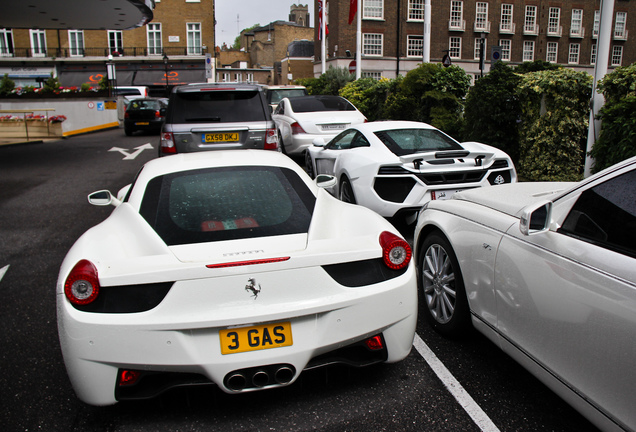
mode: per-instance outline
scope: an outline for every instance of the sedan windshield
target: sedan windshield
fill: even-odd
[[[293,111],[297,113],[328,111],[355,111],[356,109],[352,104],[342,97],[336,96],[308,96],[306,97],[297,97],[289,100]]]
[[[457,150],[463,150],[459,143],[436,129],[400,129],[396,130],[376,131],[375,134],[387,147],[390,151],[399,156],[434,151]]]
[[[308,231],[315,201],[315,197],[296,173],[286,168],[245,166],[245,167],[212,168],[175,173],[154,178],[148,184],[139,212],[155,230],[167,245],[187,244],[303,233]]]

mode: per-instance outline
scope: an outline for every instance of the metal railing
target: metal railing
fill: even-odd
[[[12,49],[4,47],[0,49],[0,58],[68,58],[99,57],[108,58],[111,54],[114,58],[121,57],[162,57],[164,53],[170,57],[175,56],[204,56],[208,52],[207,48],[199,47],[177,47],[172,46],[160,48],[136,47],[124,47],[118,50],[113,50],[107,47],[71,48],[50,48],[44,49],[22,48],[14,48]]]

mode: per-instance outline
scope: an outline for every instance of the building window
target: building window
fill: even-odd
[[[527,61],[534,61],[534,54],[535,42],[533,41],[524,41],[523,48],[523,56],[522,58],[524,62]]]
[[[616,45],[612,47],[611,65],[614,66],[621,66],[622,62],[623,48],[623,46],[616,46]]]
[[[46,54],[46,37],[45,30],[30,30],[31,47],[32,57],[44,57]]]
[[[202,55],[201,30],[201,23],[187,23],[187,55]]]
[[[488,18],[488,2],[477,2],[476,5],[475,28],[475,31],[488,32],[490,31],[490,28]]]
[[[408,5],[408,21],[424,21],[424,0],[409,0]]]
[[[593,36],[592,34],[593,38],[598,38],[600,26],[600,11],[596,10],[594,13]]]
[[[363,14],[362,19],[384,19],[383,12],[383,0],[363,0]]]
[[[380,72],[364,72],[364,70],[361,74],[361,77],[364,78],[372,78],[376,80],[380,80],[382,77],[382,73]]]
[[[161,23],[149,23],[147,26],[148,55],[162,55],[162,40]]]
[[[511,40],[507,39],[503,39],[505,40],[499,40],[499,46],[501,46],[501,60],[504,61],[510,61],[511,59]]]
[[[383,56],[383,34],[376,34],[366,33],[362,35],[363,37],[363,45],[362,54],[366,56]]]
[[[423,37],[418,35],[407,35],[407,57],[423,57]]]
[[[524,34],[533,35],[538,35],[537,14],[537,6],[526,6],[525,13]]]
[[[570,36],[575,37],[582,37],[584,36],[582,24],[583,18],[583,9],[573,9],[572,12],[570,31]]]
[[[8,29],[0,29],[0,57],[9,57],[13,56],[14,51],[12,30]]]
[[[230,82],[231,76],[229,72],[223,72],[222,75],[222,82]]]
[[[597,53],[597,45],[595,44],[593,44],[591,48],[591,52],[590,63],[591,65],[595,65],[596,61]]]
[[[237,71],[234,75],[234,82],[238,82],[238,83],[242,82],[242,73],[238,72]]]
[[[250,72],[249,71],[246,75],[247,82],[254,82],[254,74]]]
[[[627,39],[626,22],[627,12],[617,12],[616,15],[614,33],[614,38],[623,40]]]
[[[514,33],[513,12],[513,4],[501,4],[501,9],[500,32],[509,33]]]
[[[449,40],[449,57],[453,59],[460,59],[461,57],[461,46],[462,38],[460,37],[451,37]]]
[[[476,38],[475,40],[474,53],[474,59],[476,60],[480,60],[481,48],[481,38]],[[487,39],[484,39],[484,52],[487,52]]]
[[[579,64],[579,62],[580,44],[576,43],[571,43],[569,46],[568,63],[571,64]]]
[[[550,7],[549,12],[548,25],[547,32],[548,36],[561,36],[560,15],[560,7]]]
[[[123,36],[122,31],[112,31],[108,31],[109,54],[117,56],[118,55],[123,55]]]
[[[465,24],[463,20],[463,1],[452,0],[451,3],[450,17],[449,26],[449,30],[461,30],[461,31],[465,30]]]
[[[558,59],[558,43],[556,42],[549,42],[547,43],[546,52],[546,60],[547,62],[556,63]]]
[[[69,39],[70,55],[73,56],[84,56],[84,37],[83,30],[68,30]]]

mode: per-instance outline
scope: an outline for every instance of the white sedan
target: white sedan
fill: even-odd
[[[276,124],[281,149],[288,155],[301,155],[312,143],[314,139],[319,137],[327,141],[350,126],[366,122],[366,117],[347,100],[339,96],[325,95],[283,98],[273,113],[272,118]]]
[[[240,150],[176,155],[147,162],[132,185],[121,190],[117,197],[104,190],[88,195],[91,204],[116,206],[110,217],[81,236],[70,250],[62,264],[57,285],[57,308],[59,337],[68,375],[79,399],[91,405],[109,405],[120,401],[152,397],[174,386],[214,384],[227,393],[239,393],[292,384],[303,370],[339,362],[356,366],[404,360],[411,348],[416,323],[417,293],[416,276],[409,245],[387,221],[367,209],[339,202],[321,187],[336,181],[326,175],[313,182],[300,166],[281,153],[253,150]]]
[[[332,191],[341,200],[365,206],[385,217],[414,218],[421,206],[428,201],[448,199],[457,191],[484,186],[515,182],[517,178],[513,162],[507,154],[497,148],[474,142],[460,143],[437,129],[425,123],[402,121],[379,121],[354,126],[343,132],[325,145],[323,140],[317,139],[307,152],[305,159],[306,169],[310,175],[321,174],[334,175],[339,181]]]
[[[415,232],[414,247],[422,298],[425,302],[423,312],[430,324],[442,334],[456,336],[465,334],[470,323],[604,431],[636,431],[636,371],[634,364],[636,351],[636,157],[608,169],[580,183],[519,183],[493,188],[482,188],[456,194],[449,201],[431,201],[420,214]]]

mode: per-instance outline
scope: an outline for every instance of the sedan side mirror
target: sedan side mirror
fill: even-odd
[[[112,205],[116,207],[120,205],[121,201],[113,196],[110,191],[106,190],[94,192],[88,195],[88,200],[90,204],[98,206],[103,206]]]
[[[553,203],[550,201],[543,201],[537,204],[534,204],[523,209],[520,219],[520,231],[525,235],[532,235],[547,231],[550,227],[552,210]]]

